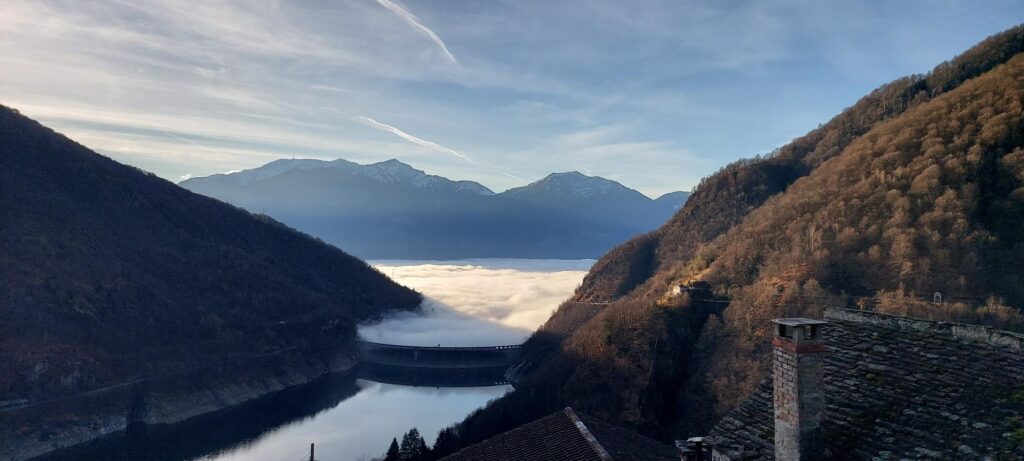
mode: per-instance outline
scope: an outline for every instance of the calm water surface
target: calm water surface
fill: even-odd
[[[422,388],[390,385],[358,380],[354,383],[358,389],[355,394],[336,405],[311,417],[279,427],[244,445],[198,458],[205,460],[231,461],[254,460],[262,461],[295,460],[308,451],[309,443],[316,442],[317,460],[360,460],[380,456],[393,437],[401,438],[401,433],[416,426],[428,440],[442,428],[463,418],[466,414],[510,390],[509,385],[478,388]]]
[[[383,384],[357,379],[350,374],[332,376],[240,407],[167,428],[148,429],[60,454],[52,459],[98,459],[254,461],[295,461],[307,454],[310,442],[315,442],[318,461],[358,461],[380,456],[393,438],[416,426],[430,444],[440,429],[463,419],[466,414],[511,390],[509,386],[465,388],[426,388]],[[403,313],[360,329],[362,338],[373,341],[413,345],[471,346],[519,343],[546,320],[558,303],[570,295],[594,261],[482,259],[461,261],[376,261],[373,265],[397,281],[426,295],[424,314]]]

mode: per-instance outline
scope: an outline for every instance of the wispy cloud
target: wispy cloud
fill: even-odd
[[[505,171],[499,171],[499,173],[505,176],[520,182],[524,181],[522,177],[513,174]]]
[[[411,143],[432,149],[436,151],[452,155],[465,161],[475,164],[479,163],[455,150],[427,140],[411,135],[396,127],[380,122],[369,117],[360,115],[355,118],[366,123],[374,128],[391,133]]]
[[[477,181],[499,191],[555,171],[587,170],[653,194],[687,188],[722,164],[767,150],[807,131],[879,84],[903,74],[921,72],[1000,29],[1014,25],[1024,10],[1021,0],[991,0],[982,7],[965,0],[930,9],[927,0],[904,2],[892,12],[861,4],[687,1],[617,2],[410,2],[406,0],[311,2],[252,0],[248,2],[0,0],[0,103],[14,107],[98,151],[170,179],[248,168],[288,155],[372,162],[396,156],[434,174]],[[377,115],[418,133],[415,120],[428,120],[452,149],[367,120],[351,123],[360,114]],[[383,116],[401,113],[403,122]]]
[[[376,0],[379,4],[400,17],[415,29],[429,37],[443,52],[452,63],[459,63],[453,55],[448,49],[444,41],[434,32],[420,22],[418,18],[403,6],[390,0]]]
[[[223,153],[215,149],[206,146],[193,140],[182,137],[169,132],[163,131],[164,134],[177,140],[188,143],[201,149],[208,152],[219,155],[224,155]],[[188,175],[191,176],[191,174]]]

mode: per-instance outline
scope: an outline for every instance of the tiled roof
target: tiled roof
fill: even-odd
[[[618,461],[679,460],[679,451],[674,447],[660,443],[631,431],[579,414],[579,418],[583,421],[585,425],[613,460]]]
[[[968,325],[934,322],[848,310],[826,311],[828,349],[825,356],[825,384],[826,418],[823,429],[830,460],[957,459],[1024,460],[1024,336]],[[770,375],[751,397],[729,414],[714,428],[711,435],[720,451],[730,451],[740,460],[773,460],[773,389]]]
[[[678,461],[679,457],[676,449],[631,432],[574,412],[570,407],[566,409],[531,422],[466,448],[442,459],[444,461],[530,461],[553,460],[580,461],[629,461],[652,460]]]

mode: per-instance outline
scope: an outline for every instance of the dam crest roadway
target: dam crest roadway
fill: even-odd
[[[362,379],[390,384],[432,387],[479,387],[511,384],[506,372],[519,360],[521,345],[478,346],[472,347],[410,346],[378,343],[360,340],[356,342],[359,355],[359,364],[357,368],[357,376]]]

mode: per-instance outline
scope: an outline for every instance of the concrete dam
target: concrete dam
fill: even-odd
[[[358,372],[360,378],[383,383],[433,387],[472,387],[511,384],[504,374],[519,359],[521,345],[509,345],[474,347],[407,346],[356,341],[360,357]]]

